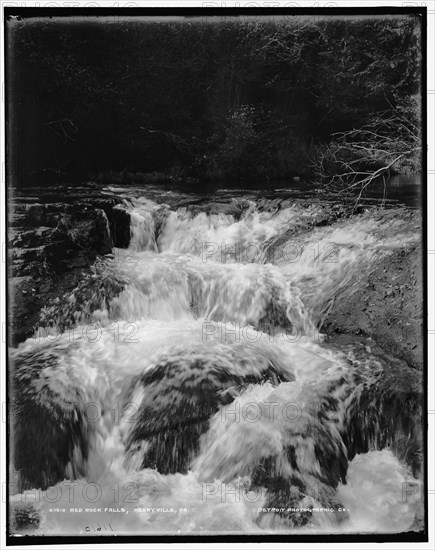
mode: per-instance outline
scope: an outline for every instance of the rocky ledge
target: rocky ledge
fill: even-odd
[[[349,288],[336,297],[321,330],[329,335],[338,334],[350,334],[368,336],[392,356],[405,360],[411,366],[419,370],[423,370],[424,360],[423,308],[423,261],[421,245],[417,245],[409,249],[397,251],[377,263],[358,287]]]
[[[10,344],[15,345],[32,335],[41,309],[51,299],[75,288],[86,270],[92,265],[97,257],[111,253],[114,246],[123,247],[128,246],[130,235],[130,216],[122,207],[122,199],[96,187],[87,187],[31,189],[11,190],[8,205],[8,260],[9,282],[8,295],[10,302]]]

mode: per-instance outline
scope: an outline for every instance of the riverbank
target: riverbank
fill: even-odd
[[[71,294],[84,278],[90,275],[95,261],[112,252],[114,246],[128,246],[130,219],[123,209],[116,208],[123,201],[111,193],[104,193],[101,189],[88,185],[77,187],[64,187],[54,186],[45,188],[16,190],[10,193],[8,205],[8,260],[9,342],[14,346],[32,336],[39,323],[40,312],[46,305],[63,296]]]
[[[403,359],[411,366],[419,370],[423,369],[424,361],[423,336],[423,268],[422,245],[418,245],[393,252],[378,261],[362,280],[358,286],[345,289],[336,298],[326,317],[321,330],[330,336],[336,334],[352,334],[365,336],[371,338],[388,353],[397,358]],[[414,231],[420,227],[420,216],[418,212],[409,210],[406,214],[410,230]]]

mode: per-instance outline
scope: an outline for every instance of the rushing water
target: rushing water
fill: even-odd
[[[419,234],[410,232],[398,211],[380,220],[373,211],[322,226],[315,223],[324,208],[318,203],[284,202],[284,206],[239,196],[202,204],[178,193],[122,191],[131,220],[130,248],[117,250],[106,262],[107,272],[123,281],[123,290],[92,316],[96,323],[61,334],[35,335],[13,351],[17,421],[13,435],[16,493],[12,498],[14,506],[34,510],[40,520],[22,532],[39,534],[264,533],[398,532],[415,529],[422,512],[420,467],[409,459],[410,447],[421,453],[420,378],[402,363],[372,353],[368,346],[331,346],[321,333],[322,319],[338,292],[355,284],[380,258],[418,242]]]

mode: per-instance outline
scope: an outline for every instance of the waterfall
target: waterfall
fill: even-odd
[[[58,335],[42,337],[40,332],[12,351],[14,411],[13,425],[14,507],[29,502],[41,519],[32,529],[36,534],[91,534],[86,509],[95,508],[92,522],[106,527],[100,534],[322,532],[402,531],[414,528],[423,506],[413,490],[403,501],[403,486],[421,484],[421,378],[402,362],[376,354],[361,345],[330,346],[320,330],[325,309],[343,288],[351,288],[381,258],[418,240],[396,221],[386,220],[394,230],[383,234],[370,212],[323,227],[315,224],[320,208],[293,204],[281,209],[260,208],[255,202],[233,199],[229,204],[190,208],[136,196],[130,198],[130,245],[107,262],[107,274],[123,281],[122,288],[94,313],[93,322]],[[67,516],[54,510],[79,509]],[[370,497],[377,510],[366,502]],[[37,502],[31,499],[39,489]]]

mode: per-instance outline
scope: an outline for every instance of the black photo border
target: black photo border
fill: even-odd
[[[7,468],[6,483],[8,488],[6,502],[7,523],[6,546],[90,544],[204,543],[360,543],[403,542],[418,543],[428,542],[428,493],[427,489],[428,469],[428,287],[427,190],[427,7],[333,7],[321,8],[267,7],[263,8],[167,7],[163,8],[149,7],[108,8],[54,7],[45,8],[17,7],[3,6],[4,21],[5,80],[6,100],[5,98],[6,139],[5,148],[6,174],[11,145],[8,129],[11,122],[11,114],[14,107],[8,87],[8,22],[11,18],[106,17],[128,18],[137,17],[187,16],[196,17],[272,16],[341,16],[414,15],[421,18],[421,76],[422,128],[423,144],[421,210],[422,208],[423,285],[424,403],[422,420],[424,439],[424,508],[425,522],[424,531],[416,532],[365,534],[276,534],[254,535],[250,534],[204,535],[191,534],[187,535],[121,535],[77,536],[73,535],[57,536],[14,536],[9,534],[9,472]],[[6,402],[10,404],[9,360],[7,356],[6,369]],[[9,182],[7,177],[5,189],[6,220],[9,220]],[[7,422],[6,433],[6,456],[10,457],[10,426]],[[9,319],[9,284],[6,276],[6,312]],[[6,274],[9,274],[9,255],[6,249]],[[10,327],[6,326],[6,343],[10,341]]]

